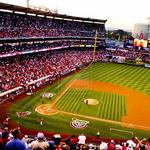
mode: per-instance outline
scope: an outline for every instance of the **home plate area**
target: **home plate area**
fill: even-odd
[[[35,111],[41,114],[46,115],[51,115],[57,112],[57,110],[53,109],[52,109],[50,104],[43,104],[41,105],[37,107],[36,107]]]

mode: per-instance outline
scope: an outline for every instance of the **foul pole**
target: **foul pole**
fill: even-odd
[[[93,56],[93,62],[95,62],[96,49],[97,38],[98,36],[98,31],[96,30],[94,41],[94,45]]]

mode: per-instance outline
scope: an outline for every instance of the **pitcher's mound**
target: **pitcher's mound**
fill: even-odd
[[[84,102],[85,104],[90,105],[96,105],[100,102],[98,100],[94,99],[85,99]]]

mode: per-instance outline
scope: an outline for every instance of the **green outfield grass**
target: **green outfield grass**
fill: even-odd
[[[59,81],[44,88],[36,92],[31,96],[27,96],[19,101],[13,104],[9,111],[10,117],[18,124],[27,128],[31,128],[35,130],[42,130],[55,132],[59,133],[63,133],[78,134],[83,133],[91,135],[96,135],[97,130],[100,130],[102,137],[123,138],[129,138],[133,136],[130,132],[134,132],[134,136],[143,137],[148,137],[150,134],[150,132],[128,128],[123,127],[119,125],[94,120],[81,117],[76,117],[79,119],[87,120],[90,122],[87,128],[83,130],[78,130],[70,127],[70,122],[74,116],[70,115],[65,115],[61,113],[53,116],[45,116],[41,115],[34,111],[37,106],[41,104],[43,100],[47,103],[52,103],[57,97],[61,92],[65,90],[65,85],[69,83],[72,79],[89,80],[108,82],[118,85],[126,86],[133,89],[140,91],[146,94],[150,95],[150,69],[142,67],[132,66],[120,64],[102,63],[96,63],[91,66],[82,70],[76,74],[70,76],[59,80]],[[121,117],[127,115],[127,106],[125,97],[121,95],[117,94],[101,92],[85,89],[77,89],[69,88],[59,100],[56,104],[59,110],[69,112],[102,118],[117,121],[121,121]],[[95,106],[89,106],[82,102],[87,98],[93,98],[98,100],[99,104]],[[18,118],[15,113],[19,111],[29,111],[33,113],[29,116]],[[50,100],[41,97],[40,94],[43,92],[50,92],[56,95]],[[44,119],[44,126],[42,127],[40,126],[39,121],[42,116]],[[110,131],[110,128],[120,129],[121,131]],[[123,131],[130,131],[128,133]]]
[[[128,65],[121,64],[101,63],[96,63],[92,65],[92,67],[87,68],[87,70],[83,72],[82,73],[79,77],[79,79],[84,79],[93,80],[97,81],[110,82],[114,84],[126,86],[140,91],[150,95],[150,69],[138,66]]]

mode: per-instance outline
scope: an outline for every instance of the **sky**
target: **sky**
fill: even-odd
[[[148,23],[148,19],[146,18],[150,18],[150,12],[149,10],[150,4],[149,0],[29,0],[30,2],[29,4],[32,8],[33,6],[40,7],[45,7],[51,9],[49,10],[53,10],[57,9],[60,14],[72,15],[73,16],[87,17],[99,19],[107,19],[106,26],[107,29],[113,28],[117,29],[121,29],[128,30],[132,31],[135,23]],[[22,6],[26,6],[26,0],[0,0],[0,2],[1,2],[18,5]]]

